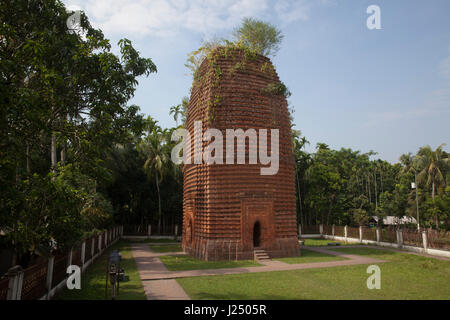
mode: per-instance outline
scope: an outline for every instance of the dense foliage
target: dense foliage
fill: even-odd
[[[128,106],[127,103],[134,93],[138,77],[156,72],[156,67],[150,59],[142,58],[127,39],[120,40],[120,57],[110,52],[111,46],[101,31],[92,27],[84,14],[80,15],[80,30],[69,32],[67,22],[70,15],[60,1],[1,1],[0,12],[0,105],[0,183],[2,191],[0,195],[0,227],[4,244],[14,248],[19,261],[38,251],[49,251],[51,242],[61,248],[70,247],[87,232],[106,227],[113,222],[113,207],[108,199],[107,188],[114,180],[112,170],[105,164],[118,144],[128,143],[135,135],[140,135],[145,123],[136,106]]]
[[[429,146],[421,148],[414,157],[410,154],[401,156],[399,163],[393,164],[379,159],[370,160],[377,153],[371,152],[362,154],[358,151],[354,151],[350,149],[332,150],[325,144],[321,143],[317,144],[316,153],[310,154],[302,150],[307,140],[300,137],[299,132],[294,132],[294,153],[296,164],[296,180],[298,217],[300,223],[309,224],[333,224],[364,225],[369,223],[374,216],[381,218],[388,216],[402,217],[406,215],[415,218],[419,217],[419,222],[422,227],[445,228],[450,228],[450,173],[448,163],[448,154],[442,150],[442,145],[433,151]],[[416,181],[417,188],[417,203],[416,200],[416,189],[413,189],[411,183]]]

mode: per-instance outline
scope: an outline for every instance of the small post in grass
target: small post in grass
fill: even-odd
[[[422,232],[422,236],[423,244],[424,252],[427,253],[428,249],[427,233],[424,229]]]

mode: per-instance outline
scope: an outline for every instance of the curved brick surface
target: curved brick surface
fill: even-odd
[[[186,252],[196,257],[207,260],[218,260],[253,259],[253,225],[258,221],[261,226],[260,246],[266,250],[271,257],[278,257],[299,255],[296,226],[296,214],[294,176],[294,166],[291,143],[291,127],[286,99],[284,95],[268,93],[267,89],[270,84],[281,83],[269,59],[265,57],[246,58],[242,51],[234,49],[225,54],[216,51],[215,61],[205,60],[200,67],[200,79],[194,83],[191,94],[187,117],[186,127],[191,136],[191,156],[194,160],[194,121],[203,120],[203,133],[209,128],[221,129],[224,145],[223,152],[224,164],[192,164],[184,166],[183,223],[182,247]],[[226,150],[225,145],[226,129],[240,129],[279,129],[279,169],[276,175],[260,175],[261,164],[248,164],[248,141],[246,145],[246,164],[229,165],[225,164]],[[202,141],[203,151],[209,142]],[[268,146],[270,146],[270,130],[268,130]]]

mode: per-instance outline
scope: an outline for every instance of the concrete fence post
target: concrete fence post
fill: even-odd
[[[176,241],[178,234],[178,225],[175,225],[175,229],[174,238]]]
[[[95,247],[95,237],[93,237],[91,241],[92,241],[91,248],[91,259],[92,261],[94,257]]]
[[[399,229],[396,230],[397,246],[399,248],[401,248],[403,243],[402,242],[402,231]]]
[[[101,233],[98,237],[98,244],[99,254],[101,253],[102,247],[102,236]]]
[[[86,241],[83,241],[81,248],[81,265],[82,267],[85,263],[86,249]]]
[[[379,244],[381,240],[381,230],[378,226],[376,229],[376,238],[377,244]]]
[[[7,298],[7,300],[21,300],[21,295],[23,284],[23,277],[24,273],[22,267],[21,268],[20,264],[9,269],[6,275],[9,279]]]
[[[359,241],[362,242],[363,236],[363,230],[362,226],[359,226]]]
[[[334,238],[335,234],[335,224],[333,224],[332,227],[332,235]]]
[[[151,225],[150,224],[148,225],[147,234],[148,238],[150,238],[151,234]]]
[[[72,247],[69,252],[68,255],[68,260],[67,264],[68,266],[72,265],[72,261],[73,247]]]
[[[423,247],[425,252],[425,254],[428,250],[428,244],[427,233],[425,230],[423,231],[422,232]]]
[[[107,248],[108,244],[108,240],[107,242],[108,236],[108,230],[105,231],[104,244],[104,248]]]
[[[53,274],[54,260],[54,256],[51,256],[48,260],[47,274],[46,281],[47,296],[47,300],[50,300],[50,295],[52,287]]]
[[[347,225],[345,225],[344,228],[344,233],[345,241],[347,241]]]
[[[319,227],[319,231],[320,235],[323,235],[323,224],[320,224]]]

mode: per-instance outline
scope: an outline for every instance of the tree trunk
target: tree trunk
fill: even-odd
[[[65,164],[66,156],[66,147],[65,144],[62,148],[60,153],[61,163],[62,164],[64,165]]]
[[[162,231],[161,230],[161,222],[162,218],[161,209],[161,202],[160,193],[158,177],[158,172],[156,172],[155,176],[156,180],[156,184],[158,197],[158,232]]]
[[[433,180],[432,187],[432,199],[434,203],[435,197],[435,183]]]
[[[432,185],[432,196],[433,206],[435,206],[434,199],[435,201],[435,183],[433,180]],[[435,217],[436,229],[439,230],[439,221],[437,212],[436,211]],[[434,209],[436,209],[435,207]]]
[[[297,173],[297,179],[298,193],[299,201],[300,217],[300,223],[303,224],[303,217],[301,196],[300,183],[299,178]]]
[[[374,178],[375,192],[375,199],[376,209],[378,205],[377,191],[377,187],[376,176],[376,172],[374,175],[375,180]]]
[[[380,171],[380,177],[381,189],[381,193],[383,193],[383,183],[382,178],[382,174]]]
[[[56,173],[57,157],[56,151],[57,153],[56,146],[56,135],[53,131],[51,138],[51,169],[53,173]],[[52,178],[55,179],[55,177]]]
[[[327,216],[326,225],[329,225],[329,219],[331,214],[332,206],[334,200],[335,194],[333,194],[330,198],[329,207]]]
[[[26,148],[26,169],[28,174],[29,174],[31,170],[30,165],[30,147],[28,142],[27,141]]]

